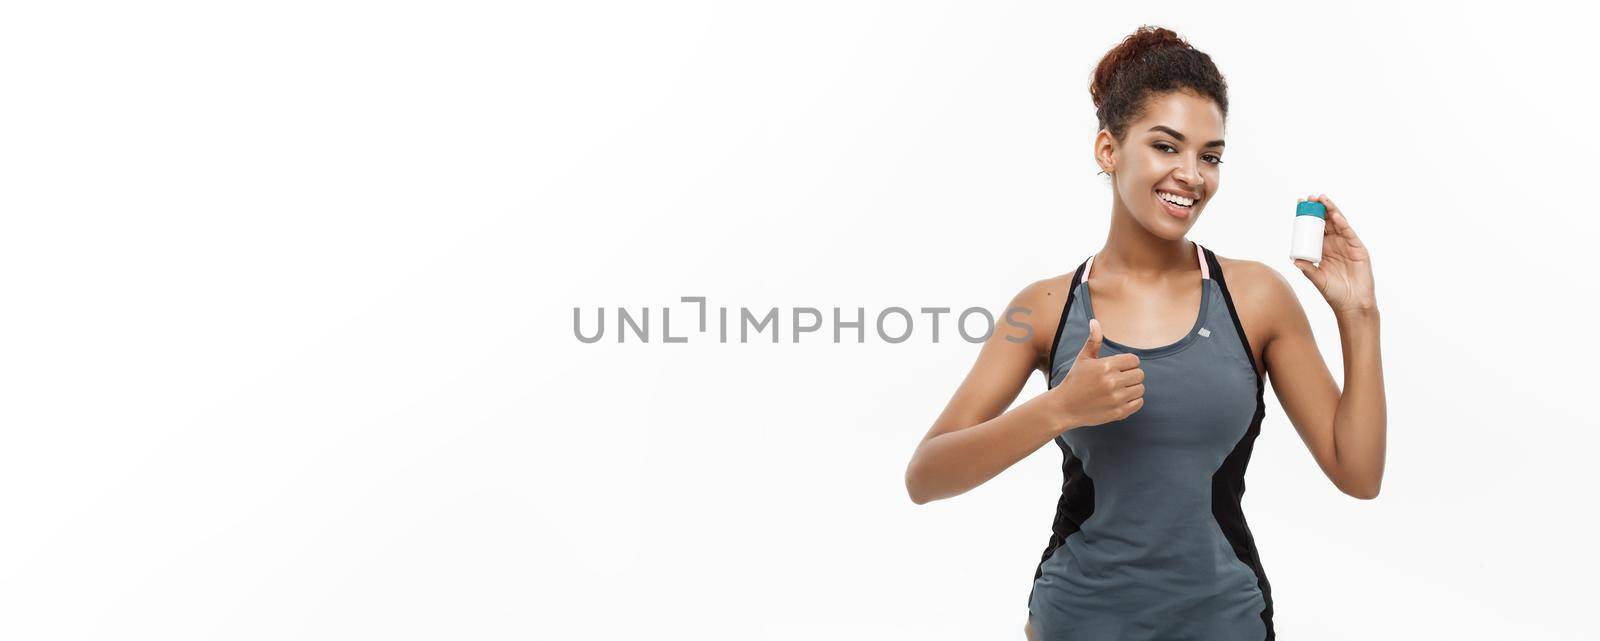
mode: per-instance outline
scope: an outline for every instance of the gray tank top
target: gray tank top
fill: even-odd
[[[1063,452],[1063,483],[1050,538],[1036,572],[1029,598],[1029,619],[1038,639],[1052,641],[1222,640],[1273,639],[1271,590],[1241,508],[1247,463],[1264,414],[1263,385],[1215,254],[1194,244],[1201,270],[1199,311],[1189,332],[1175,343],[1140,349],[1103,339],[1100,357],[1126,352],[1138,355],[1145,374],[1144,406],[1125,419],[1068,431],[1054,439]],[[1091,256],[1074,273],[1050,357],[1052,388],[1062,383],[1086,340],[1094,312],[1087,282],[1093,261]]]

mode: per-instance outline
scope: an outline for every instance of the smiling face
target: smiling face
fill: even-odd
[[[1187,91],[1176,91],[1147,97],[1143,116],[1129,125],[1121,144],[1106,130],[1101,130],[1095,140],[1095,157],[1101,167],[1112,173],[1116,198],[1115,211],[1125,213],[1152,234],[1171,240],[1181,239],[1193,225],[1206,204],[1214,197],[1220,185],[1220,164],[1223,152],[1224,116],[1215,102]]]

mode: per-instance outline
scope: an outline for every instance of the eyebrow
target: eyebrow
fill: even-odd
[[[1182,133],[1168,127],[1160,125],[1156,125],[1148,131],[1159,131],[1164,132],[1176,138],[1181,142],[1187,139]],[[1225,147],[1224,141],[1219,139],[1205,143],[1202,147]]]

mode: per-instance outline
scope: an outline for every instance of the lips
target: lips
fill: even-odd
[[[1178,218],[1188,218],[1192,211],[1192,206],[1188,208],[1180,207],[1169,202],[1152,192],[1152,195],[1169,215]],[[1198,204],[1198,199],[1194,204]]]

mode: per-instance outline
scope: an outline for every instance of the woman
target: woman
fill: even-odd
[[[1383,471],[1386,423],[1377,313],[1369,254],[1338,207],[1325,195],[1311,196],[1327,208],[1322,262],[1293,261],[1321,294],[1338,319],[1345,363],[1345,388],[1341,394],[1318,350],[1306,316],[1287,279],[1263,263],[1221,257],[1185,237],[1206,205],[1219,192],[1227,84],[1210,59],[1167,29],[1142,27],[1103,57],[1094,74],[1090,91],[1100,119],[1092,153],[1114,187],[1110,230],[1104,247],[1069,273],[1032,283],[1016,296],[1011,307],[1032,310],[1030,337],[996,331],[982,348],[974,366],[919,446],[905,474],[908,490],[916,503],[954,496],[979,485],[1052,440],[1062,449],[1064,482],[1049,541],[1034,575],[1026,631],[1030,639],[1078,641],[1152,639],[1274,639],[1271,589],[1240,506],[1247,462],[1264,415],[1263,385],[1268,374],[1284,410],[1321,469],[1340,491],[1363,500],[1377,496]],[[1046,375],[1049,390],[1007,411],[1035,369]]]

